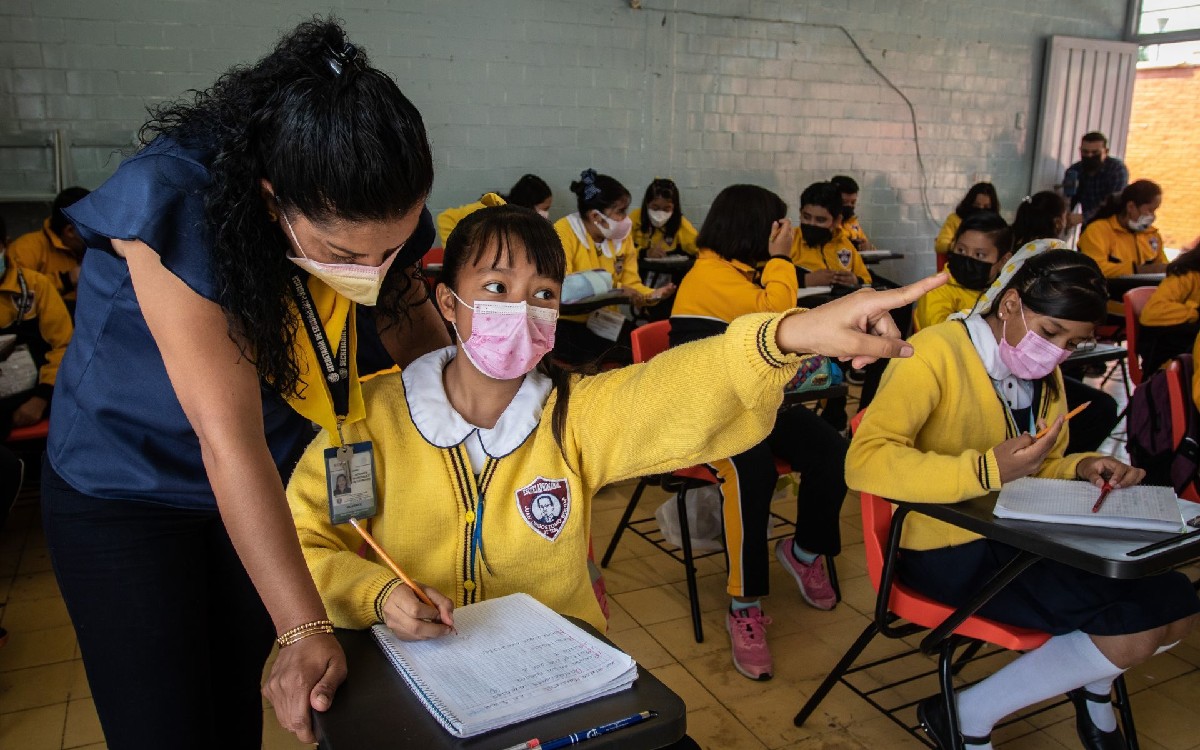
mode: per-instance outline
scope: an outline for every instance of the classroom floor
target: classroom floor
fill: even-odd
[[[723,614],[727,604],[722,557],[710,557],[697,563],[706,640],[698,645],[693,638],[682,566],[634,535],[625,536],[606,575],[612,613],[609,637],[683,697],[688,707],[688,732],[705,748],[786,748],[796,750],[919,747],[923,746],[841,684],[835,688],[802,729],[791,725],[794,714],[869,621],[876,597],[865,573],[857,495],[851,493],[844,506],[842,525],[844,549],[837,562],[844,600],[833,612],[821,612],[804,605],[792,581],[772,558],[772,592],[764,607],[774,621],[767,631],[777,670],[774,680],[756,683],[737,674],[730,664]],[[105,748],[71,626],[53,577],[37,512],[35,492],[25,492],[0,538],[0,604],[0,624],[10,631],[9,644],[0,650],[0,748],[19,750]],[[1200,748],[1200,633],[1196,633],[1169,653],[1154,658],[1128,675],[1141,745],[1146,750]],[[994,734],[1000,748],[1078,748],[1070,707],[1059,707],[1031,720],[1019,722]],[[597,553],[606,546],[634,484],[606,488],[596,499],[594,524]],[[270,709],[265,707],[264,749],[273,750],[305,747],[279,728]],[[934,663],[919,656],[873,670],[867,679],[885,679],[931,668]],[[931,676],[904,688],[904,698],[911,700],[936,692],[936,678]],[[667,495],[652,489],[642,498],[641,509],[650,513]],[[897,643],[878,639],[866,656],[881,656],[898,650]],[[1105,447],[1119,455],[1124,449],[1119,433]],[[775,510],[790,518],[795,505],[781,501]],[[1120,386],[1112,382],[1105,388],[1124,401]],[[1009,656],[1001,654],[987,664],[989,671]]]

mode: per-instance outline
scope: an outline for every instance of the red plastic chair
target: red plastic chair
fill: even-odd
[[[1190,420],[1200,418],[1195,406],[1184,395],[1187,390],[1184,382],[1185,372],[1191,370],[1191,354],[1184,354],[1171,360],[1166,369],[1172,428],[1172,448],[1177,449],[1183,441],[1186,433],[1187,425]],[[1181,498],[1194,502],[1200,502],[1200,492],[1197,488],[1195,478],[1180,493]]]
[[[1145,286],[1131,289],[1125,292],[1123,297],[1125,324],[1125,331],[1128,354],[1128,371],[1130,379],[1135,387],[1140,385],[1143,379],[1143,374],[1137,347],[1140,314],[1155,290],[1155,286]]]
[[[48,437],[49,423],[48,419],[44,419],[34,424],[23,427],[16,427],[11,430],[6,442],[11,443],[35,440],[44,440]]]
[[[626,528],[646,539],[684,565],[696,642],[703,642],[703,628],[700,612],[694,562],[698,556],[693,556],[686,512],[686,494],[688,490],[719,483],[718,477],[706,465],[696,465],[665,474],[641,478],[634,491],[601,561],[601,568],[607,567]],[[654,518],[630,520],[645,489],[649,484],[656,484],[670,491],[675,491],[682,539],[682,558],[662,542],[637,528],[637,524],[655,522]],[[631,346],[634,363],[643,363],[669,347],[670,320],[650,322],[631,331]],[[834,590],[840,595],[832,556],[826,556],[826,565]],[[792,467],[786,462],[776,458],[774,467],[780,475],[792,473]],[[776,520],[787,521],[773,514]]]
[[[895,506],[879,496],[860,492],[865,553],[869,578],[877,592],[875,617],[793,719],[796,726],[802,726],[835,684],[852,671],[851,667],[875,636],[881,634],[888,638],[905,638],[924,630],[935,628],[955,612],[955,608],[929,598],[898,581],[895,572],[904,514],[894,519]],[[1010,650],[1029,651],[1045,643],[1051,637],[1047,633],[1003,624],[978,616],[970,616],[941,643],[938,673],[942,697],[948,709],[952,737],[958,737],[953,678],[963,662],[969,660],[985,642]],[[1135,736],[1123,679],[1116,688],[1127,739]],[[963,644],[970,644],[958,663],[954,658],[954,651]],[[859,692],[874,706],[890,716],[890,712],[869,696]],[[865,412],[861,411],[851,420],[851,429],[856,430]],[[899,619],[908,622],[897,626]]]
[[[427,266],[431,264],[442,264],[444,259],[444,248],[441,246],[436,246],[430,248],[422,258],[422,265]]]

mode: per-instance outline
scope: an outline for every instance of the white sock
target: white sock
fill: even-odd
[[[1076,631],[1065,635],[1053,637],[1042,646],[1021,656],[985,680],[961,692],[956,699],[961,733],[968,736],[986,736],[1002,718],[1020,709],[1084,685],[1106,679],[1110,681],[1123,672],[1105,657],[1086,634]]]
[[[1111,702],[1098,702],[1087,700],[1086,704],[1089,715],[1096,727],[1105,732],[1110,732],[1116,729],[1117,725],[1116,716]],[[1111,696],[1113,679],[1105,678],[1085,685],[1084,688],[1087,692],[1096,695]]]

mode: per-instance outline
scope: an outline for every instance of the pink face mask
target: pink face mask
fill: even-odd
[[[1002,328],[1002,335],[999,342],[999,354],[1002,361],[1016,377],[1028,380],[1037,380],[1045,377],[1070,356],[1070,351],[1059,347],[1032,331],[1025,320],[1022,303],[1021,310],[1022,320],[1026,327],[1026,333],[1016,346],[1009,345],[1006,338],[1006,319]]]
[[[516,303],[489,301],[478,301],[473,305],[468,304],[452,291],[456,300],[474,312],[470,337],[464,340],[455,328],[467,358],[482,373],[496,380],[510,380],[518,378],[530,372],[554,345],[558,311],[521,302]]]
[[[599,217],[603,222],[595,222],[602,235],[607,239],[619,243],[623,241],[630,233],[632,229],[632,220],[627,216],[620,221],[616,221],[599,213]]]

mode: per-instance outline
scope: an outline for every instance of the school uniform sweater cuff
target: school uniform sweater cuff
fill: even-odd
[[[981,454],[978,459],[977,472],[977,477],[982,488],[988,491],[993,491],[1001,489],[1002,483],[997,460],[993,449],[989,449],[986,453]]]
[[[788,316],[807,311],[803,308],[792,309],[763,319],[758,319],[754,337],[756,350],[762,359],[770,368],[775,369],[787,368],[798,364],[809,355],[801,355],[786,353],[779,347],[777,340],[777,330],[782,321]]]
[[[347,624],[339,623],[337,618],[333,618],[336,626],[362,629],[383,621],[382,608],[394,587],[394,582],[398,580],[391,571],[381,567],[377,573],[362,576],[357,584],[353,594],[344,602],[354,622]]]
[[[386,622],[383,610],[384,606],[391,594],[397,586],[403,585],[403,581],[398,578],[394,578],[387,582],[376,596],[374,602],[374,611],[377,622],[382,623]]]

